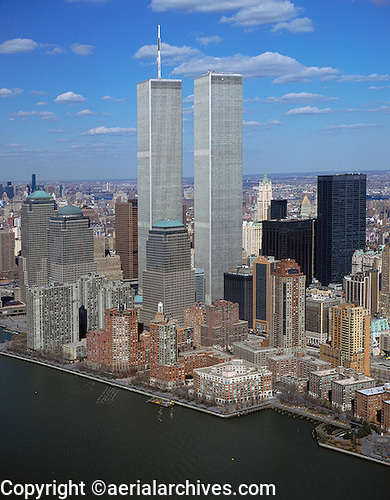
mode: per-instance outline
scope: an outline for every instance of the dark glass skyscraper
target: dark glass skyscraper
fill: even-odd
[[[311,284],[314,272],[314,252],[315,230],[315,219],[302,219],[292,220],[284,219],[279,220],[263,221],[262,248],[263,255],[268,255],[273,256],[277,259],[294,259],[299,265],[301,270],[306,276],[306,283]]]
[[[318,207],[317,230],[316,261],[316,278],[325,286],[332,282],[341,283],[344,276],[351,273],[351,259],[355,250],[365,248],[366,234],[366,174],[346,174],[344,175],[324,175],[318,176]]]

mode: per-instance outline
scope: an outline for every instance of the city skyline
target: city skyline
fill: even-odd
[[[242,73],[244,78],[244,174],[317,171],[356,171],[385,170],[389,151],[387,140],[390,87],[383,50],[388,41],[387,22],[390,12],[388,2],[364,0],[338,2],[334,9],[305,0],[289,1],[232,1],[228,10],[225,2],[195,2],[191,0],[136,2],[124,0],[60,0],[52,4],[38,0],[33,7],[25,0],[16,3],[6,0],[3,4],[0,56],[3,72],[0,84],[0,117],[3,135],[0,145],[0,160],[5,176],[14,182],[29,178],[33,170],[39,179],[136,178],[136,83],[157,76],[156,51],[158,22],[162,24],[162,77],[183,79],[183,175],[193,177],[193,78],[210,70]]]

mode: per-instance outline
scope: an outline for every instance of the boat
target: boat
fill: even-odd
[[[146,402],[156,404],[163,407],[170,407],[174,405],[174,402],[170,400],[158,398],[151,398]]]

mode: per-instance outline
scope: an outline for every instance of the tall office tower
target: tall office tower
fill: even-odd
[[[141,285],[143,272],[146,268],[146,241],[154,223],[162,219],[182,220],[182,81],[157,78],[148,80],[138,84],[137,89],[137,145],[138,187],[138,275]]]
[[[132,279],[138,277],[138,215],[137,200],[131,199],[126,202],[116,203],[115,206],[115,246],[117,254],[119,254],[121,261],[124,279]]]
[[[26,301],[27,321],[27,344],[28,348],[35,350],[39,349],[60,352],[63,344],[75,342],[79,340],[78,330],[79,328],[79,308],[77,298],[77,290],[75,284],[61,284],[57,283],[39,287],[29,287],[26,292],[27,297]]]
[[[307,196],[306,194],[305,194],[301,204],[300,213],[301,216],[307,217],[311,217],[312,215],[312,207],[310,201]]]
[[[32,193],[36,190],[36,174],[32,174],[32,181],[31,185]]]
[[[378,270],[371,270],[366,272],[345,276],[343,280],[343,287],[345,294],[345,301],[354,305],[361,306],[369,311],[369,315],[373,316],[377,314],[379,310],[379,294],[380,274]]]
[[[315,223],[315,219],[297,220],[282,219],[282,220],[263,221],[262,251],[264,255],[271,255],[278,259],[295,259],[301,270],[306,276],[307,280],[307,284],[311,284],[314,273]]]
[[[223,297],[223,273],[242,262],[242,89],[242,75],[210,72],[194,80],[194,199],[195,267],[205,269],[206,301],[209,304]]]
[[[205,274],[203,269],[195,269],[195,302],[202,302],[202,304],[205,300]]]
[[[300,267],[293,259],[281,260],[277,265],[272,275],[271,286],[272,306],[270,343],[271,347],[275,347],[282,348],[285,354],[292,354],[296,352],[306,351],[305,321],[305,275],[300,271]]]
[[[324,290],[312,288],[308,288],[306,291],[306,318],[305,322],[306,334],[306,339],[307,343],[318,347],[322,344],[326,343],[329,337],[329,325],[330,311],[331,307],[338,305],[342,302],[341,292],[338,297],[338,295],[330,290]]]
[[[259,256],[261,252],[262,244],[262,222],[243,221],[243,226],[242,247],[246,251],[248,255],[252,255]]]
[[[154,317],[159,302],[163,303],[165,315],[175,319],[179,326],[183,324],[184,318],[184,310],[192,305],[195,301],[195,276],[194,271],[191,267],[191,255],[190,242],[184,225],[177,220],[162,220],[155,223],[149,234],[149,238],[146,245],[146,269],[143,273],[143,301],[139,320],[147,326]]]
[[[287,200],[283,199],[280,199],[276,200],[271,200],[270,215],[270,219],[272,220],[279,219],[283,219],[287,217]]]
[[[207,347],[218,346],[227,350],[232,347],[233,343],[248,339],[248,322],[239,319],[239,308],[238,304],[223,300],[217,300],[214,304],[206,306],[205,311],[204,323],[201,326],[201,345]]]
[[[224,273],[224,300],[239,304],[239,319],[247,321],[249,328],[253,328],[252,324],[253,320],[253,268],[245,266],[235,266],[226,273]]]
[[[0,228],[0,274],[9,273],[13,271],[15,267],[15,235],[12,228]]]
[[[382,266],[381,281],[380,302],[379,307],[381,316],[382,316],[390,320],[390,244],[387,242],[382,252]]]
[[[49,278],[55,282],[75,283],[80,276],[87,274],[96,272],[97,266],[94,260],[94,251],[93,228],[88,217],[84,216],[80,208],[70,205],[60,209],[55,216],[50,219],[48,233],[49,259]]]
[[[271,283],[271,278],[277,262],[273,256],[269,257],[260,256],[253,262],[253,329],[266,335],[270,333],[271,314],[272,310]]]
[[[370,316],[367,310],[360,306],[355,306],[352,304],[344,303],[332,308],[330,325],[331,345],[326,344],[320,345],[320,359],[330,362],[333,368],[340,366],[347,368],[351,368],[360,373],[370,376]]]
[[[258,221],[268,220],[272,217],[270,211],[272,196],[272,182],[268,180],[267,174],[265,171],[263,179],[259,184],[257,199],[256,212],[256,216],[255,220]]]
[[[344,276],[351,273],[351,259],[355,250],[365,248],[366,236],[366,174],[347,174],[343,175],[321,175],[317,177],[318,207],[316,250],[316,278],[325,286],[332,282],[341,283]]]
[[[22,299],[25,303],[26,297],[26,287],[31,286],[41,286],[45,285],[49,282],[48,265],[48,234],[49,220],[56,214],[56,203],[52,196],[41,190],[37,190],[26,198],[21,209],[21,256],[19,266],[21,294]]]

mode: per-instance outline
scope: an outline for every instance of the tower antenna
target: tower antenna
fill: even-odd
[[[158,39],[157,56],[158,74],[158,79],[161,79],[161,46],[160,27],[160,23],[158,26]]]

